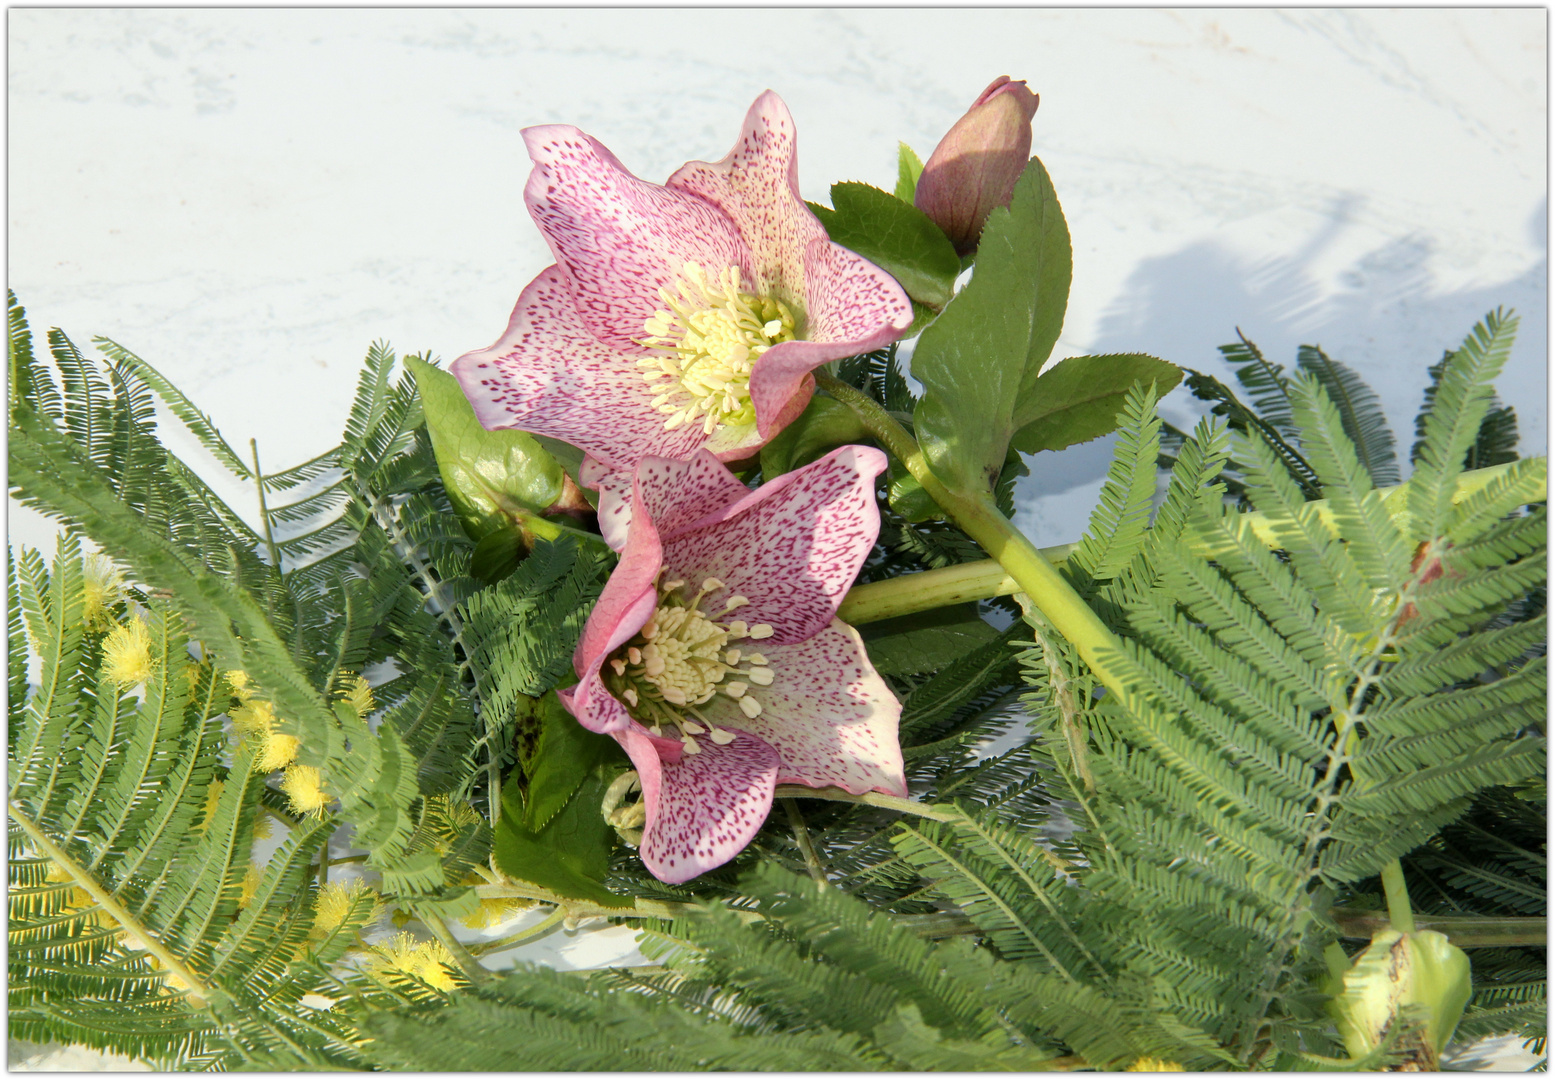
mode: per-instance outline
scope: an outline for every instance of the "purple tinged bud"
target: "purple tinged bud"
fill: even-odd
[[[1038,95],[1030,91],[1024,82],[1001,76],[990,84],[941,140],[926,163],[916,188],[914,204],[943,229],[961,256],[974,252],[986,220],[994,208],[1009,205],[1016,182],[1029,161],[1032,139],[1031,122],[1039,103]]]

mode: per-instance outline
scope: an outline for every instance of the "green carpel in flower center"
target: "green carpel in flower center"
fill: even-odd
[[[750,719],[760,715],[763,707],[750,688],[772,685],[774,677],[769,661],[762,654],[731,646],[731,642],[770,638],[774,629],[768,624],[749,625],[741,620],[719,621],[750,602],[742,596],[731,596],[713,616],[701,607],[705,598],[727,587],[715,578],[707,578],[689,601],[680,592],[686,583],[676,579],[659,585],[659,606],[639,633],[609,659],[602,674],[607,687],[638,720],[662,737],[666,726],[679,737],[687,753],[701,752],[695,737],[704,735],[720,746],[733,741],[735,735],[716,726],[697,709],[720,692],[737,701],[743,713]]]
[[[742,292],[740,270],[730,265],[711,280],[701,265],[685,263],[676,295],[661,287],[659,295],[665,306],[644,323],[646,336],[640,343],[656,352],[638,361],[647,382],[657,384],[653,407],[670,416],[664,425],[668,431],[698,421],[709,436],[719,425],[753,424],[755,415],[749,392],[749,378],[757,358],[774,345],[796,339],[796,314],[783,301]]]

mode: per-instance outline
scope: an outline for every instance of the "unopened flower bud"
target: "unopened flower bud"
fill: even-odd
[[[1031,123],[1040,99],[1022,82],[1001,75],[979,96],[968,111],[941,140],[925,164],[916,188],[914,204],[944,230],[961,256],[974,252],[986,221],[994,208],[1009,205],[1016,184],[1031,155]]]
[[[1383,1042],[1406,1007],[1415,1006],[1425,1023],[1417,1038],[1399,1045],[1413,1071],[1437,1071],[1440,1053],[1451,1037],[1471,993],[1470,963],[1466,954],[1441,933],[1428,930],[1403,933],[1391,928],[1374,933],[1371,943],[1347,969],[1342,968],[1342,953],[1334,947],[1329,959],[1335,994],[1328,1005],[1351,1057],[1360,1059]]]

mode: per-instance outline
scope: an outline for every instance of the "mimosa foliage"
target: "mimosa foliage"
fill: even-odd
[[[485,588],[468,573],[473,550],[444,494],[412,384],[375,345],[339,446],[296,468],[264,475],[144,361],[105,341],[103,365],[51,331],[52,372],[35,359],[24,315],[11,308],[11,475],[16,495],[69,526],[52,567],[34,552],[13,553],[9,588],[11,1017],[21,1038],[80,1042],[174,1068],[1031,1070],[1126,1067],[1153,1059],[1190,1069],[1383,1067],[1392,1049],[1346,1062],[1317,989],[1338,906],[1375,908],[1378,869],[1402,856],[1419,913],[1453,917],[1543,914],[1544,460],[1512,461],[1465,478],[1493,420],[1490,387],[1516,323],[1494,314],[1438,370],[1407,485],[1387,495],[1394,444],[1364,387],[1314,348],[1289,377],[1249,351],[1243,362],[1255,406],[1232,405],[1174,443],[1171,482],[1158,502],[1155,468],[1163,440],[1151,390],[1127,396],[1116,459],[1088,531],[1064,571],[1119,638],[1125,695],[1099,693],[1094,675],[1033,609],[1001,632],[968,607],[866,627],[869,651],[901,699],[909,786],[934,820],[848,803],[786,797],[741,857],[683,887],[655,883],[623,845],[604,884],[619,894],[683,904],[648,927],[653,969],[584,975],[525,968],[488,979],[464,956],[390,974],[361,950],[378,905],[369,892],[325,913],[318,885],[328,835],[348,824],[385,899],[433,930],[476,912],[495,816],[533,700],[556,686],[604,573],[604,560],[576,543],[538,544],[509,577]],[[1461,1034],[1541,1033],[1542,950],[1507,945],[1474,951],[1476,993]],[[866,577],[959,562],[975,554],[957,529],[918,515],[911,486],[884,481],[887,526]],[[261,744],[222,719],[239,708],[237,669],[335,801],[304,815],[255,767]],[[157,400],[230,472],[264,494],[256,530],[155,438]],[[842,374],[895,413],[914,403],[892,354],[857,359]],[[120,591],[80,554],[83,534],[99,544],[134,584]],[[139,619],[150,643],[138,668],[104,643]],[[262,869],[248,866],[269,819],[288,833]],[[1024,703],[1036,738],[991,752]]]

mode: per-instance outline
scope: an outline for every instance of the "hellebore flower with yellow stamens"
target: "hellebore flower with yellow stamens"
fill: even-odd
[[[834,785],[855,794],[873,791],[906,795],[898,728],[900,705],[868,660],[858,632],[834,616],[877,536],[880,524],[873,487],[887,460],[876,448],[847,446],[751,492],[706,449],[684,462],[650,457],[637,468],[627,545],[585,628],[574,661],[580,683],[560,692],[562,701],[587,729],[612,735],[629,754],[640,779],[646,812],[639,854],[650,872],[665,882],[684,882],[729,860],[747,845],[770,811],[775,784]]]
[[[914,317],[906,294],[889,274],[831,241],[798,192],[794,121],[780,98],[769,90],[753,103],[734,149],[720,163],[689,162],[660,186],[633,177],[606,147],[570,125],[531,127],[522,132],[535,165],[524,198],[557,261],[522,291],[505,334],[489,348],[465,354],[450,366],[486,429],[517,428],[562,440],[586,451],[581,480],[600,491],[600,525],[615,549],[623,546],[635,466],[647,455],[684,460],[703,447],[725,462],[750,456],[803,410],[814,389],[811,371],[825,362],[874,350],[902,336]]]

